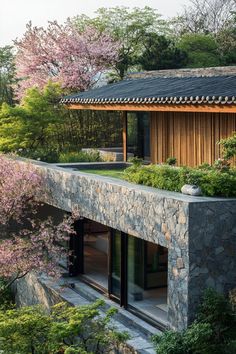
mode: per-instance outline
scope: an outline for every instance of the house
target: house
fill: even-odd
[[[71,276],[79,276],[80,280],[101,292],[125,309],[153,325],[181,330],[192,321],[203,290],[210,286],[221,292],[226,292],[236,286],[236,198],[218,198],[194,197],[137,185],[116,179],[94,175],[83,172],[81,164],[52,165],[41,162],[34,162],[35,168],[40,170],[46,177],[48,193],[46,203],[54,207],[54,213],[61,209],[69,212],[74,208],[79,209],[80,219],[74,224],[77,235],[71,236],[70,247],[76,256],[69,270]],[[221,138],[229,136],[236,130],[236,67],[201,70],[190,70],[166,71],[127,80],[63,98],[61,102],[71,109],[104,110],[117,110],[121,112],[123,121],[123,155],[125,164],[129,152],[151,163],[164,162],[170,156],[176,157],[180,165],[196,166],[204,162],[213,163],[220,153],[217,143]]]
[[[235,95],[236,89],[236,66],[228,68],[165,70],[149,74],[137,75],[132,79],[128,79],[111,85],[106,85],[101,88],[66,97],[62,101],[69,109],[98,110],[110,111],[114,110],[123,112],[123,149],[125,162],[129,152],[153,163],[164,163],[168,157],[176,157],[179,165],[197,166],[203,163],[211,164],[219,157],[220,149],[217,143],[220,139],[231,135],[236,129],[236,120],[235,111],[236,99]]]

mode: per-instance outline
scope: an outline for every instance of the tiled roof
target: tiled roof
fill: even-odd
[[[122,104],[126,103],[139,104],[223,104],[236,104],[236,76],[232,75],[227,76],[193,77],[153,77],[128,80],[121,81],[117,83],[107,85],[102,87],[62,98],[61,103],[66,104]]]

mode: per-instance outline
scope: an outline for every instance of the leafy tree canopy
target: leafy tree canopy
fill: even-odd
[[[7,152],[15,151],[19,149],[33,150],[44,147],[50,142],[49,138],[51,135],[51,144],[56,143],[53,140],[53,136],[62,123],[65,112],[63,107],[58,104],[62,91],[59,84],[49,82],[42,91],[35,87],[29,89],[21,104],[15,107],[4,104],[0,110],[0,151]]]
[[[97,10],[95,18],[92,19],[86,16],[79,16],[75,18],[75,22],[81,31],[87,23],[88,24],[92,25],[99,29],[101,32],[106,31],[116,40],[120,40],[121,46],[119,52],[119,59],[115,66],[116,71],[119,78],[123,79],[126,72],[139,64],[138,58],[144,49],[143,42],[149,33],[156,33],[160,35],[168,33],[168,28],[165,21],[162,19],[160,14],[156,10],[146,6],[143,8],[137,8],[130,9],[127,7],[101,8]]]
[[[215,39],[212,35],[197,34],[193,33],[189,33],[182,36],[178,44],[178,48],[187,53],[188,57],[186,64],[186,66],[191,68],[204,67],[212,67],[220,65],[220,57],[218,51],[218,46]]]
[[[169,39],[162,35],[157,35],[156,33],[152,33],[147,35],[144,42],[145,49],[142,55],[140,56],[139,61],[141,65],[144,70],[155,70],[170,69],[181,68],[186,64],[187,60],[187,53],[184,51],[176,47],[174,41]]]
[[[15,82],[15,65],[14,60],[13,47],[11,46],[7,46],[3,47],[0,47],[0,104],[4,102],[6,102],[10,104],[13,104],[13,91],[12,86]]]

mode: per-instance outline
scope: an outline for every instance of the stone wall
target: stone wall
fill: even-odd
[[[196,306],[204,289],[211,286],[218,290],[225,291],[236,286],[235,268],[236,258],[235,242],[236,220],[236,200],[186,196],[179,193],[169,192],[133,184],[120,180],[68,170],[44,163],[34,163],[35,168],[41,171],[45,177],[48,192],[46,202],[60,209],[70,211],[75,208],[79,210],[80,215],[129,234],[161,245],[168,248],[168,320],[171,327],[175,329],[183,329],[193,317]]]
[[[199,296],[205,288],[214,288],[219,292],[227,294],[229,290],[236,288],[236,200],[220,200],[212,202],[209,197],[209,201],[201,204],[195,203],[190,204],[189,211],[190,218],[189,219],[189,283],[188,306],[192,309],[189,315],[189,321],[191,321],[196,308],[199,302]]]
[[[29,306],[39,304],[43,305],[45,309],[50,309],[51,306],[63,300],[62,299],[59,292],[54,290],[52,287],[48,286],[46,281],[47,280],[43,281],[44,278],[37,277],[34,273],[30,273],[23,278],[16,281],[13,289],[15,294],[15,300],[17,306]]]

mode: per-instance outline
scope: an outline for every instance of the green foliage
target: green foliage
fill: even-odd
[[[91,169],[81,169],[80,171],[82,172],[95,174],[99,175],[104,176],[115,178],[118,178],[123,179],[123,174],[124,170],[123,168],[119,169],[95,169],[89,168]]]
[[[160,354],[184,354],[184,345],[182,335],[181,333],[170,331],[166,331],[160,336],[154,336],[153,339],[154,344],[157,349],[157,353]]]
[[[15,75],[15,67],[13,51],[13,47],[9,46],[4,46],[6,47],[0,47],[0,105],[4,102],[9,104],[12,105],[14,101],[13,98],[13,86],[16,82]]]
[[[132,182],[149,186],[157,188],[164,189],[172,191],[180,191],[182,185],[181,175],[178,168],[174,168],[166,165],[159,166],[155,165],[144,166],[140,165],[135,165],[135,164],[128,168],[124,172],[124,178],[129,181]]]
[[[57,160],[61,163],[84,162],[98,162],[102,161],[102,160],[98,151],[93,151],[89,152],[83,151],[78,151],[76,152],[64,152],[59,154],[59,160]]]
[[[220,140],[219,144],[223,147],[223,157],[227,160],[228,160],[236,156],[236,133],[235,131],[234,135],[225,139]]]
[[[3,279],[0,278],[0,311],[5,309],[10,308],[12,307],[13,301],[14,300],[13,295],[10,288],[7,286],[7,282]]]
[[[204,294],[198,313],[196,320],[185,330],[181,332],[168,331],[161,335],[154,336],[153,340],[158,354],[231,354],[235,353],[236,335],[236,314],[227,298],[211,289],[207,289]]]
[[[59,156],[59,152],[55,150],[53,150],[53,147],[51,150],[47,147],[43,148],[38,148],[34,150],[24,149],[19,149],[17,152],[18,155],[23,157],[46,162],[50,163],[54,163],[58,162]]]
[[[218,170],[212,167],[202,168],[173,167],[165,165],[158,165],[140,166],[134,165],[124,170],[124,178],[128,181],[153,187],[173,191],[180,192],[183,185],[186,184],[198,185],[202,190],[203,194],[207,196],[223,196],[225,197],[236,196],[236,169],[234,168],[224,171]]]
[[[194,322],[188,329],[187,331],[181,333],[172,331],[166,331],[163,335],[159,336],[154,336],[153,340],[158,354],[212,354],[212,348],[209,342],[212,338],[212,334],[211,325],[203,323],[198,323]]]
[[[219,46],[219,52],[221,56],[222,65],[235,65],[236,63],[236,11],[233,18],[228,22],[228,26],[217,33],[216,39]]]
[[[211,342],[213,338],[213,331],[212,327],[210,323],[202,323],[194,322],[182,336],[183,342],[183,346],[184,350],[183,353],[205,354],[209,354],[214,353],[215,347],[215,343]]]
[[[167,164],[171,166],[176,165],[177,161],[178,160],[174,157],[169,157],[166,161]]]
[[[129,162],[135,165],[136,166],[141,166],[143,162],[143,159],[139,158],[136,156],[132,157],[131,156],[128,160],[128,162]]]
[[[19,149],[23,149],[24,151],[33,152],[36,150],[45,148],[50,150],[55,143],[55,139],[54,135],[57,130],[62,125],[65,112],[64,108],[58,105],[59,99],[62,93],[59,84],[48,83],[48,84],[42,92],[36,87],[29,89],[20,106],[11,107],[5,103],[0,110],[0,151],[7,152],[16,151]]]
[[[205,170],[203,169],[192,168],[187,168],[182,170],[183,174],[184,184],[192,184],[200,186],[204,195],[209,196],[213,196],[232,197],[236,196],[236,168],[229,169],[231,170],[221,172],[221,171],[214,168]]]
[[[1,312],[0,313],[0,346],[4,353],[12,354],[15,353],[23,354],[34,353],[43,354],[47,353],[46,348],[47,347],[46,343],[51,324],[51,319],[40,307],[36,306],[37,307],[23,307],[19,309],[13,309]]]
[[[204,323],[210,323],[214,329],[216,340],[220,341],[225,340],[232,335],[235,334],[235,340],[236,338],[236,313],[232,310],[232,305],[229,301],[224,295],[216,293],[213,289],[207,289],[204,295],[203,300],[199,308],[197,317],[197,321]]]
[[[101,8],[97,10],[95,18],[92,19],[83,15],[76,18],[77,25],[83,30],[84,26],[88,24],[97,27],[101,32],[106,31],[116,40],[120,40],[121,44],[118,63],[116,64],[115,69],[118,79],[123,79],[126,73],[134,68],[136,69],[139,64],[138,58],[142,53],[144,49],[143,45],[144,41],[150,33],[164,34],[168,32],[166,21],[162,20],[160,15],[156,10],[146,6],[142,8],[134,7],[136,8],[131,9],[121,6],[123,7],[105,8]]]
[[[78,111],[72,112],[63,108],[59,103],[62,94],[62,90],[58,84],[48,83],[42,92],[36,88],[30,89],[20,105],[13,107],[5,103],[0,108],[0,151],[5,153],[14,152],[21,156],[35,159],[39,159],[48,162],[57,162],[59,157],[59,153],[79,150],[83,147],[109,147],[121,145],[122,129],[122,121],[119,112],[96,112],[96,114],[92,111]]]
[[[205,67],[212,67],[220,65],[220,57],[218,51],[218,47],[217,43],[215,39],[212,35],[208,35],[195,33],[190,33],[182,36],[179,41],[178,48],[187,53],[188,57],[186,63],[186,67],[194,68]]]
[[[213,165],[213,167],[217,170],[221,171],[222,172],[228,172],[230,169],[230,163],[225,159],[220,158],[216,160],[215,161]]]
[[[177,48],[174,42],[162,35],[159,35],[155,33],[149,33],[145,39],[143,43],[144,43],[145,48],[142,54],[139,58],[139,62],[144,70],[154,70],[171,69],[175,69],[179,68],[184,67],[187,61],[187,53],[181,49]]]
[[[24,141],[22,138],[22,133],[24,125],[24,119],[25,113],[22,107],[18,106],[16,107],[12,107],[5,103],[0,107],[0,152],[11,152],[23,147],[24,147]]]
[[[30,353],[41,354],[65,353],[69,354],[76,353],[108,353],[115,344],[120,343],[128,338],[126,333],[116,332],[110,323],[112,316],[117,312],[113,309],[107,310],[103,317],[99,314],[103,305],[103,301],[96,301],[94,304],[77,307],[72,307],[64,303],[60,303],[52,307],[51,314],[46,313],[41,306],[24,307],[0,312],[0,347],[4,353],[11,354],[26,354]]]

